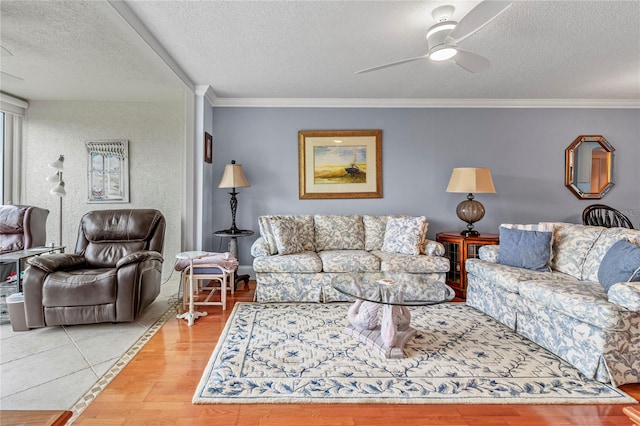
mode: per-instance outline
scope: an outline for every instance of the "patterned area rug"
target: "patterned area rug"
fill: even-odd
[[[571,366],[537,345],[521,337],[489,317],[461,303],[452,303],[426,307],[411,308],[412,326],[418,330],[416,337],[405,347],[405,359],[386,359],[344,333],[348,304],[274,304],[240,303],[235,306],[193,397],[194,404],[246,403],[381,403],[426,404],[434,403],[547,404],[603,404],[635,403],[634,399],[614,388],[586,378]]]

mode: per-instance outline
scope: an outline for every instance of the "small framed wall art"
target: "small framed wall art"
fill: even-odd
[[[212,143],[213,145],[213,140],[212,135],[206,132],[204,134],[204,161],[207,163],[212,163],[213,151],[212,153],[213,148]]]
[[[299,199],[382,198],[382,153],[381,149],[382,139],[382,130],[306,130],[299,132]]]
[[[128,140],[102,140],[100,141],[86,141],[86,146],[88,158],[88,203],[129,203],[129,181]]]

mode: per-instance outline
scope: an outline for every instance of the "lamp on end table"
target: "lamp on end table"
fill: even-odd
[[[484,206],[478,201],[474,199],[473,193],[496,193],[492,178],[490,169],[486,168],[454,168],[447,188],[445,192],[460,193],[468,193],[467,199],[458,204],[456,211],[457,215],[462,221],[467,222],[467,229],[462,231],[460,235],[469,236],[478,236],[479,232],[473,229],[474,223],[479,221],[484,217],[485,211]]]
[[[235,160],[231,160],[231,164],[226,165],[221,179],[218,186],[220,188],[232,188],[230,203],[232,220],[232,224],[230,228],[225,230],[217,231],[213,234],[219,237],[225,237],[230,238],[229,243],[229,250],[235,258],[239,260],[237,249],[237,238],[247,236],[253,235],[254,231],[239,229],[236,225],[236,214],[238,202],[236,196],[237,195],[236,188],[247,187],[251,186],[246,178],[241,164],[236,164]],[[247,285],[249,280],[249,275],[240,275],[236,274],[236,283],[243,280]]]
[[[250,187],[250,185],[244,174],[243,169],[241,164],[236,164],[235,160],[231,160],[231,164],[226,164],[223,175],[218,186],[220,188],[232,188],[230,203],[232,218],[232,223],[231,228],[227,229],[228,233],[237,233],[239,230],[236,225],[236,216],[237,204],[238,204],[236,196],[238,194],[235,189],[243,187]]]

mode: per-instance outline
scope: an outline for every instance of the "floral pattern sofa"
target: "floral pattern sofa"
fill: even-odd
[[[444,282],[446,273],[449,269],[449,260],[445,258],[443,244],[425,239],[428,224],[423,216],[321,215],[259,216],[260,237],[252,244],[251,252],[254,257],[253,268],[256,273],[257,286],[255,296],[257,302],[329,302],[350,300],[330,286],[335,276],[347,273],[409,273]]]
[[[503,247],[502,228],[500,246],[483,246],[479,252],[479,259],[469,259],[466,263],[468,282],[467,304],[480,310],[505,324],[524,336],[549,350],[576,367],[586,376],[616,386],[640,381],[640,231],[621,228],[608,228],[561,223],[542,223],[532,226],[519,228],[541,232],[547,231],[551,236],[547,271],[531,269],[500,263]],[[626,252],[620,252],[617,247],[625,247]]]

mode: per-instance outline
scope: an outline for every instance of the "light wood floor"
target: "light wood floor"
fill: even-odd
[[[194,326],[188,327],[184,320],[170,319],[139,353],[80,416],[74,424],[81,425],[273,425],[279,426],[326,425],[525,425],[631,425],[631,421],[622,412],[624,405],[428,405],[354,405],[350,404],[288,405],[192,405],[191,398],[235,301],[252,301],[253,291],[240,290],[223,313],[220,307],[208,307],[208,316],[197,319]],[[640,385],[628,385],[621,388],[636,399],[640,398]]]

